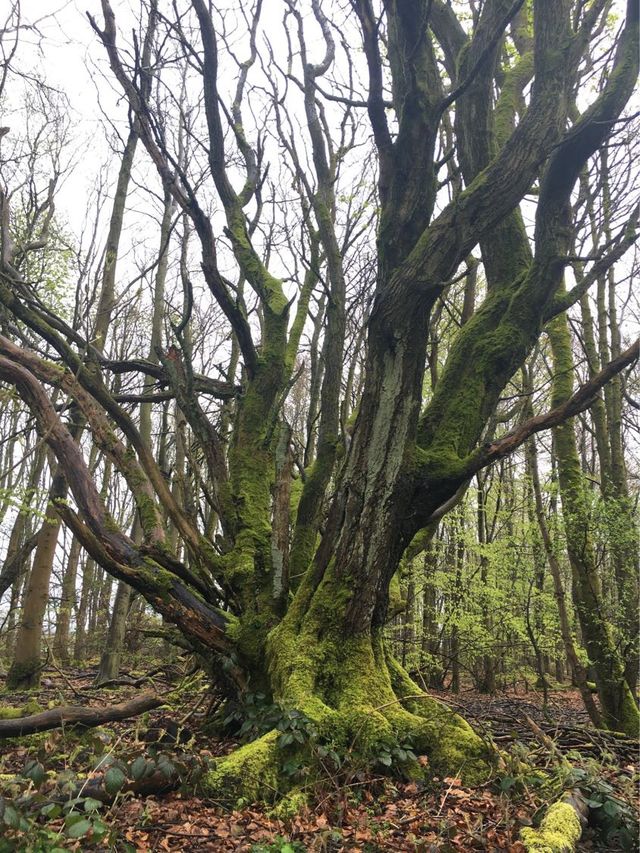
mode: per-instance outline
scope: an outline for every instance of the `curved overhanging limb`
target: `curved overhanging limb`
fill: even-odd
[[[92,478],[80,448],[60,419],[40,382],[27,368],[0,355],[0,379],[12,383],[35,417],[39,433],[52,449],[65,476],[79,510],[81,518],[62,500],[54,500],[58,513],[71,528],[89,554],[113,576],[128,583],[145,597],[159,613],[178,626],[183,633],[206,648],[226,655],[235,647],[226,632],[229,617],[210,605],[196,589],[176,574],[178,562],[163,564],[139,548],[119,530],[108,513]]]

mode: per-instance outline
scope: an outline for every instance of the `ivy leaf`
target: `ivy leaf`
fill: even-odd
[[[158,762],[158,769],[166,779],[170,779],[175,773],[175,768],[171,761],[167,758],[163,756]]]
[[[111,767],[105,775],[104,780],[105,788],[109,794],[114,795],[118,793],[122,788],[126,781],[124,773],[118,767]]]
[[[500,787],[501,791],[506,792],[510,790],[516,783],[516,778],[509,776],[504,776],[500,782]]]
[[[151,777],[155,773],[157,768],[156,763],[153,759],[151,759],[147,761],[146,760],[143,775],[143,777]]]
[[[140,756],[134,760],[131,766],[131,775],[134,780],[139,781],[144,776],[146,768],[146,761],[144,757]]]
[[[93,837],[98,839],[102,837],[107,831],[107,826],[103,822],[99,820],[95,820],[92,825],[92,833]]]
[[[45,770],[42,764],[38,761],[32,760],[27,763],[22,773],[23,777],[31,780],[37,788],[40,786],[44,780],[46,776]]]
[[[620,811],[620,808],[616,802],[608,798],[604,803],[603,810],[608,816],[613,817],[617,817]]]
[[[84,837],[92,828],[92,822],[86,818],[81,818],[75,821],[66,828],[66,833],[69,838],[79,838]]]
[[[18,828],[20,823],[20,818],[17,811],[11,804],[5,803],[5,806],[3,816],[4,823],[11,828]]]

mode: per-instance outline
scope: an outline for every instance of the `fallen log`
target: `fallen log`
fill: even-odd
[[[527,853],[573,853],[582,834],[582,830],[587,821],[588,809],[584,797],[579,790],[567,792],[561,801],[552,804],[542,820],[538,829],[524,828],[520,831],[521,840]]]
[[[0,720],[0,738],[18,737],[65,726],[79,726],[87,728],[98,726],[110,722],[125,720],[161,706],[165,700],[154,692],[148,691],[125,701],[108,707],[100,708],[87,707],[74,705],[58,707],[25,717],[4,720]]]

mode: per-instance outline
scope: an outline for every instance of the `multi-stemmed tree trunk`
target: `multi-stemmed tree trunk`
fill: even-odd
[[[536,343],[544,324],[575,302],[590,283],[588,273],[569,294],[558,293],[571,244],[570,194],[583,166],[611,132],[632,91],[637,71],[638,8],[631,0],[607,81],[592,105],[566,130],[580,63],[607,4],[599,2],[574,10],[570,1],[534,2],[533,32],[517,3],[487,0],[468,34],[449,5],[437,0],[389,0],[381,17],[373,0],[353,0],[351,16],[362,33],[369,80],[366,103],[378,157],[377,283],[367,329],[364,385],[355,423],[322,532],[316,496],[297,520],[308,528],[293,533],[298,584],[289,590],[283,575],[279,529],[272,526],[283,403],[289,390],[306,311],[304,286],[296,310],[256,249],[245,207],[259,198],[262,182],[259,159],[249,144],[241,110],[247,77],[256,55],[257,14],[251,28],[251,60],[240,65],[239,80],[229,117],[247,182],[236,192],[225,163],[225,135],[217,81],[219,56],[214,23],[205,0],[192,0],[201,38],[208,167],[226,218],[226,231],[242,280],[250,285],[259,308],[261,336],[257,345],[240,290],[220,272],[213,226],[198,195],[202,183],[177,165],[137,79],[143,67],[130,76],[117,48],[115,18],[107,0],[102,0],[104,30],[93,22],[135,117],[137,130],[167,190],[191,220],[202,248],[202,275],[232,328],[244,366],[242,394],[237,397],[229,452],[198,400],[199,392],[223,396],[236,392],[194,373],[189,350],[176,326],[177,346],[161,355],[161,371],[141,366],[167,383],[203,452],[212,485],[209,498],[220,524],[217,548],[180,507],[134,422],[106,390],[90,350],[89,361],[8,286],[6,266],[0,284],[0,302],[52,346],[68,369],[63,371],[4,338],[0,339],[0,377],[16,386],[66,473],[78,511],[60,501],[56,508],[87,550],[110,574],[136,588],[159,613],[178,626],[202,659],[241,692],[261,689],[277,702],[298,708],[335,744],[372,752],[380,742],[400,739],[429,754],[432,767],[484,779],[492,752],[462,719],[423,693],[385,647],[383,634],[389,613],[389,588],[407,545],[455,504],[476,472],[510,452],[535,432],[583,409],[601,384],[638,355],[634,346],[553,414],[530,419],[508,435],[483,444],[486,426],[506,385]],[[78,448],[52,408],[41,383],[60,386],[87,419],[97,444],[114,462],[134,496],[144,539],[139,546],[123,534],[107,513]],[[311,8],[325,40],[325,56],[316,66],[305,59],[303,89],[318,193],[307,201],[327,260],[328,301],[341,298],[331,180],[314,102],[321,97],[318,83],[336,57],[331,26],[314,0]],[[429,318],[439,296],[475,246],[480,245],[487,287],[483,303],[458,332],[435,388],[423,406]],[[241,790],[251,797],[288,785],[280,770],[285,758],[273,731],[220,762],[205,782],[217,796]],[[456,153],[465,187],[452,185],[452,200],[440,206],[436,148],[443,116],[455,102]],[[328,467],[321,465],[324,492],[334,465],[337,420],[327,408],[323,437]],[[534,241],[531,247],[518,205],[538,180]],[[167,538],[165,512],[183,542],[189,561],[178,561]],[[500,69],[506,26],[519,55]],[[335,404],[335,375],[322,383],[326,401]],[[385,23],[385,63],[377,29]],[[186,39],[178,23],[170,41]],[[437,50],[442,51],[447,79],[442,78]],[[335,329],[343,322],[336,304]]]

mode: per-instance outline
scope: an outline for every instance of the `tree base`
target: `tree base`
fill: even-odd
[[[327,777],[327,762],[335,761],[339,776],[356,768],[383,768],[405,778],[423,778],[429,775],[454,775],[469,785],[481,784],[491,776],[498,756],[493,746],[484,742],[458,714],[420,689],[396,660],[387,655],[381,640],[368,637],[333,643],[327,636],[322,643],[289,642],[284,621],[270,636],[271,681],[275,698],[284,708],[295,708],[304,716],[303,738],[288,743],[276,729],[220,760],[202,782],[207,795],[231,805],[239,800],[277,802],[293,791],[296,795],[287,808],[305,797],[294,768],[304,770],[304,789],[311,789],[316,782]],[[427,762],[419,762],[415,756],[426,756]]]
[[[14,662],[11,666],[6,678],[6,685],[9,690],[20,690],[37,689],[40,685],[42,669],[42,661],[37,657],[36,659],[18,663]]]

